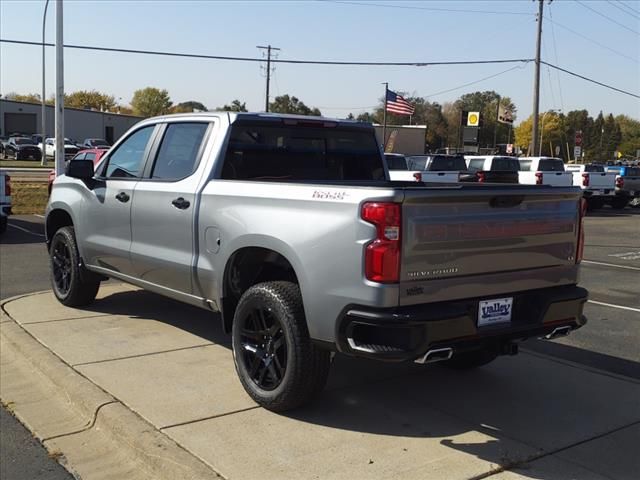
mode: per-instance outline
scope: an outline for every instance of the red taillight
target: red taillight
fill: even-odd
[[[589,186],[589,173],[583,173],[582,176],[582,186],[587,187]]]
[[[422,182],[422,174],[419,172],[415,172],[414,174],[413,172],[413,176],[416,182]]]
[[[378,202],[369,202],[362,206],[361,215],[362,219],[376,226],[376,239],[367,245],[365,249],[365,275],[368,280],[381,283],[393,283],[399,281],[400,265],[401,215],[401,205],[396,203]]]
[[[536,172],[535,175],[536,181],[536,185],[542,185],[543,183],[543,173],[541,172]]]
[[[576,253],[576,258],[575,262],[576,264],[581,262],[583,258],[584,248],[584,218],[586,214],[587,208],[587,203],[586,199],[582,198],[579,207],[580,211],[579,211],[578,234],[578,241]]]
[[[620,176],[616,177],[616,181],[615,185],[617,189],[618,188],[622,189],[624,186],[624,178]]]
[[[11,179],[9,175],[5,175],[5,184],[4,188],[5,192],[5,196],[11,196],[11,183],[10,181]]]
[[[481,183],[485,182],[486,176],[485,177],[485,172],[479,171],[475,173],[477,174],[476,175],[479,183]]]

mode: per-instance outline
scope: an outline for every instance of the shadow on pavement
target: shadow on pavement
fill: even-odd
[[[640,208],[633,208],[628,206],[624,209],[614,209],[606,207],[596,210],[587,212],[587,217],[621,217],[640,216]]]
[[[7,229],[5,233],[0,236],[0,244],[13,245],[42,243],[44,248],[45,241],[43,224],[41,222],[22,219],[18,219],[14,217],[9,217]],[[18,227],[20,228],[14,228],[13,226]]]

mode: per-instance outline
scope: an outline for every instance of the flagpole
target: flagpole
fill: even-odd
[[[388,82],[383,82],[383,85],[385,85],[384,103],[383,116],[383,132],[382,139],[383,153],[386,149],[386,137],[387,115],[387,100],[388,86]]]

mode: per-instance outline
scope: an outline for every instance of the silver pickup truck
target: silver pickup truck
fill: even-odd
[[[458,369],[483,365],[502,354],[515,354],[522,339],[563,335],[585,324],[583,309],[588,292],[577,286],[583,243],[581,192],[579,188],[512,185],[391,182],[373,128],[369,124],[313,117],[218,112],[167,116],[143,120],[123,136],[95,169],[91,161],[73,161],[55,182],[46,213],[46,239],[51,261],[53,293],[63,305],[80,306],[93,302],[102,279],[118,279],[219,314],[223,330],[231,333],[236,370],[245,389],[258,404],[278,412],[310,402],[325,385],[333,352],[388,361],[444,362]]]

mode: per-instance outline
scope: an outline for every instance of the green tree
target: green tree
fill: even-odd
[[[317,108],[311,108],[306,105],[296,97],[287,94],[275,97],[274,101],[269,104],[269,111],[276,113],[283,113],[305,115],[321,116],[321,111]]]
[[[494,91],[478,91],[462,95],[455,103],[459,110],[466,111],[477,111],[481,113],[482,125],[479,132],[479,136],[478,140],[481,147],[493,147],[494,134],[496,137],[496,143],[507,143],[510,127],[509,125],[497,122],[497,118],[498,100],[502,107],[512,112],[515,121],[517,111],[516,107],[509,97],[503,97]]]
[[[624,156],[635,157],[640,149],[640,121],[633,119],[626,115],[619,115],[614,118],[620,129],[621,135],[621,140],[618,146],[618,150],[622,152]]]
[[[360,122],[375,123],[381,123],[381,121],[377,118],[375,113],[365,112],[360,114],[356,117],[356,120]]]
[[[15,92],[10,92],[3,97],[7,100],[11,100],[14,101],[32,103],[41,103],[41,97],[38,93],[24,94],[19,94]]]
[[[161,90],[154,87],[146,87],[146,88],[135,91],[132,99],[131,104],[134,114],[147,117],[165,114],[169,112],[172,105],[168,92],[164,89]]]
[[[237,99],[235,99],[230,103],[232,104],[226,104],[221,107],[219,107],[215,110],[221,111],[242,112],[247,112],[246,103],[241,101]]]
[[[208,111],[207,107],[203,104],[199,102],[195,101],[186,101],[188,102],[183,102],[176,105],[171,108],[172,113],[188,113],[196,111]]]
[[[117,104],[114,96],[99,92],[94,90],[88,91],[80,90],[69,94],[65,94],[65,107],[84,109],[93,109],[97,110],[114,111]]]

